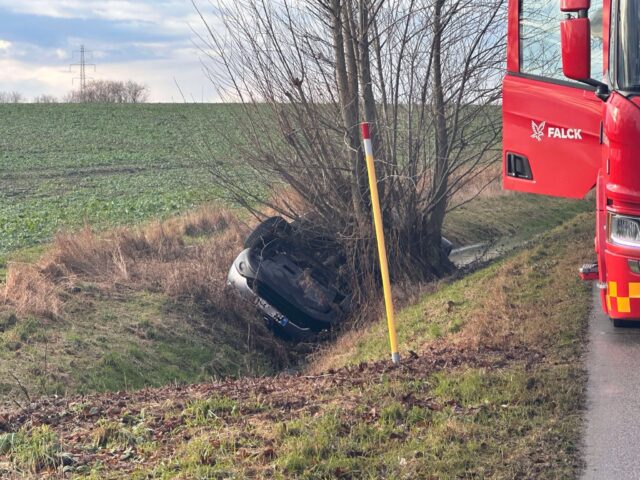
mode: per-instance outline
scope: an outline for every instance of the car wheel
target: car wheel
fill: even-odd
[[[244,243],[244,248],[252,248],[265,245],[277,238],[285,237],[291,234],[291,226],[286,220],[281,217],[270,217],[265,220],[255,228],[251,234],[247,238]]]

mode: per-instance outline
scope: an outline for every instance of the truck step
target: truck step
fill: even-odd
[[[585,281],[589,281],[598,280],[599,278],[598,263],[589,263],[583,265],[579,270],[580,274],[580,278]]]

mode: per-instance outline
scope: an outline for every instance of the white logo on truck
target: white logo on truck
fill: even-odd
[[[538,125],[533,120],[532,123],[532,127],[533,133],[531,137],[532,138],[536,139],[537,141],[541,142],[543,137],[544,137],[544,129],[546,122],[547,121],[544,121]]]
[[[582,140],[582,129],[552,127],[548,127],[546,133],[547,137],[568,140]],[[533,121],[531,122],[533,134],[530,137],[540,142],[544,139],[545,133],[546,121],[544,121],[539,124]]]
[[[547,134],[549,138],[554,138],[576,140],[582,140],[582,129],[570,129],[572,128],[567,129],[563,128],[549,127]]]

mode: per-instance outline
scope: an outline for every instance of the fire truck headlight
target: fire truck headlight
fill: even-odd
[[[609,213],[608,232],[609,241],[616,244],[636,247],[640,247],[640,217],[632,217],[613,213]]]

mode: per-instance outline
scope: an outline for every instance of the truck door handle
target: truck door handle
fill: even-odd
[[[507,152],[506,156],[507,162],[507,175],[516,178],[528,180],[533,180],[533,177],[529,160],[525,156],[511,152]]]

